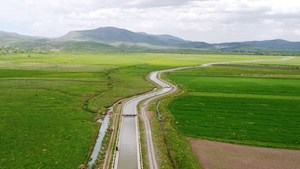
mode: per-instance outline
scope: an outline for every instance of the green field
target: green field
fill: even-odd
[[[185,94],[178,97],[168,105],[175,118],[175,124],[185,136],[215,140],[261,146],[298,149],[300,148],[300,104],[300,73],[299,66],[279,66],[280,62],[276,62],[276,65],[271,66],[231,65],[222,65],[205,68],[178,71],[168,75],[171,80],[183,86]]]
[[[62,65],[54,66],[50,68],[42,63],[36,64],[29,63],[33,66],[24,69],[15,69],[10,66],[5,69],[0,69],[0,96],[1,114],[0,112],[1,151],[0,155],[1,161],[1,168],[77,168],[79,164],[84,163],[88,160],[87,156],[94,141],[99,124],[95,122],[96,117],[100,117],[105,112],[105,108],[121,98],[149,90],[151,86],[143,79],[150,68],[146,66],[142,67],[137,66],[116,68],[114,66],[106,71],[107,67],[93,70],[87,66],[75,66],[80,68],[79,70],[66,68]],[[135,88],[129,88],[135,81],[142,81],[139,83],[135,83]],[[37,69],[32,71],[28,68]]]
[[[73,168],[77,167],[78,163],[83,162],[85,157],[80,154],[87,154],[88,148],[97,129],[98,125],[92,121],[94,114],[84,112],[81,105],[87,99],[89,95],[105,90],[105,83],[99,79],[77,79],[74,77],[80,78],[80,74],[73,73],[72,75],[56,72],[20,70],[0,70],[0,88],[1,124],[0,126],[1,136],[0,140],[1,144],[1,167],[6,168],[58,168],[63,165],[67,168]],[[70,163],[70,159],[76,161],[75,163]],[[57,79],[51,79],[56,74]]]
[[[86,163],[97,133],[100,124],[95,122],[98,117],[105,113],[107,107],[122,98],[150,90],[152,86],[144,79],[148,72],[156,70],[189,65],[196,65],[214,61],[218,61],[258,59],[263,57],[257,56],[246,56],[238,55],[234,56],[212,55],[156,54],[134,53],[66,53],[60,52],[38,53],[26,53],[1,54],[0,57],[0,127],[0,150],[0,162],[1,168],[76,168],[82,163]],[[273,58],[271,55],[263,58]]]

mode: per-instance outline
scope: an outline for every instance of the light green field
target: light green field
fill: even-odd
[[[1,168],[76,168],[82,163],[86,163],[97,133],[99,126],[94,120],[102,115],[108,106],[120,99],[150,90],[152,86],[145,80],[145,76],[151,71],[189,65],[197,65],[209,62],[239,60],[266,59],[275,58],[271,56],[247,56],[203,55],[124,53],[96,53],[92,54],[51,52],[47,54],[29,53],[18,54],[0,55],[0,134],[0,164]]]
[[[300,99],[300,71],[297,57],[294,61],[269,62],[277,66],[267,66],[231,65],[217,66],[206,68],[180,71],[167,76],[173,81],[184,86],[186,93],[173,101],[169,107],[175,118],[175,123],[179,130],[186,136],[237,143],[254,145],[271,147],[300,149],[300,130],[299,125],[300,121],[300,109],[299,105]],[[286,64],[295,66],[278,66],[280,64]]]
[[[93,53],[89,54],[83,53],[71,53],[55,52],[51,52],[47,54],[40,54],[36,53],[30,54],[22,54],[0,55],[0,67],[9,67],[26,69],[37,69],[66,70],[70,71],[83,70],[96,70],[109,69],[113,67],[118,67],[134,65],[141,65],[147,64],[152,66],[173,67],[177,67],[191,65],[198,65],[204,63],[214,62],[231,61],[251,60],[260,59],[268,60],[269,59],[273,59],[284,58],[284,56],[262,56],[240,55],[216,55],[194,54],[177,54],[143,53]],[[91,68],[86,68],[87,65],[92,66]]]

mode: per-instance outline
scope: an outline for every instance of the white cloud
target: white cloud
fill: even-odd
[[[300,29],[300,1],[296,0],[188,0],[114,0],[24,0],[20,2],[20,0],[0,1],[0,29],[7,31],[17,31],[20,33],[43,36],[59,36],[71,30],[88,29],[106,26],[113,26],[120,27],[140,32],[145,32],[158,34],[165,33],[172,34],[187,39],[212,42],[255,40],[280,38],[297,41],[300,41],[299,33]]]

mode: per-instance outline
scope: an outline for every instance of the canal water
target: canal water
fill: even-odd
[[[110,113],[109,111],[102,122],[101,126],[99,131],[97,140],[91,155],[90,160],[88,163],[88,169],[91,169],[92,167],[95,163],[101,150],[102,144],[104,138],[106,133],[109,126],[110,118]],[[99,120],[98,122],[100,122]]]

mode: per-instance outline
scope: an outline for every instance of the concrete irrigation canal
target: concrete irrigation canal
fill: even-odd
[[[171,86],[164,82],[158,79],[159,71],[153,72],[149,75],[151,81],[155,83],[161,87],[161,89],[150,92],[133,98],[128,100],[123,106],[122,113],[122,119],[119,138],[118,149],[116,154],[116,158],[115,169],[141,169],[140,150],[139,134],[138,125],[138,117],[136,116],[138,113],[138,104],[143,101],[147,99],[163,95],[171,91],[172,90]],[[156,163],[156,159],[152,159],[150,160]],[[158,165],[153,165],[156,166]]]

